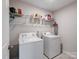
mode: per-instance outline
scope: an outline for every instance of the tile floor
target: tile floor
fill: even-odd
[[[73,58],[72,58],[69,56],[63,53],[58,56],[52,59],[75,59]],[[47,59],[49,58],[46,58],[44,55],[43,59]]]

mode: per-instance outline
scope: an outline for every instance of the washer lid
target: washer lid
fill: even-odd
[[[29,43],[41,41],[43,39],[35,38],[31,37],[33,38],[31,38],[19,39],[19,44]]]
[[[51,38],[60,38],[60,36],[58,35],[44,35],[44,37]]]
[[[21,44],[33,42],[37,42],[43,40],[39,38],[38,37],[33,35],[32,37],[32,34],[28,33],[21,33],[19,37],[19,44]]]

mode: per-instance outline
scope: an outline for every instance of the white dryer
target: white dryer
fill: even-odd
[[[60,49],[61,42],[60,37],[57,35],[52,35],[51,33],[49,34],[43,34],[44,46],[44,54],[50,59],[56,57],[59,53],[60,55],[60,51],[61,47]]]
[[[43,40],[37,37],[35,33],[21,33],[19,37],[19,59],[43,59]]]

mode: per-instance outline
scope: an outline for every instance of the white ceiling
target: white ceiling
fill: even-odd
[[[38,7],[43,8],[50,11],[54,11],[65,6],[66,5],[67,5],[77,0],[22,0],[20,1],[27,2]]]

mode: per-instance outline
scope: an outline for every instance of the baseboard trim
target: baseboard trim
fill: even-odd
[[[72,54],[72,52],[64,51],[63,52],[63,53],[71,57],[76,59],[77,57],[77,56]]]

